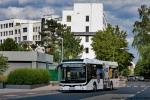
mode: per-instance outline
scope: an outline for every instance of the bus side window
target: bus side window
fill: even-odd
[[[103,78],[104,75],[103,76],[103,72],[104,74],[103,69],[102,65],[97,65],[97,75],[99,75],[100,79],[104,79]]]
[[[97,74],[96,73],[97,69],[96,65],[92,65],[91,68],[92,74],[92,78],[96,78]]]

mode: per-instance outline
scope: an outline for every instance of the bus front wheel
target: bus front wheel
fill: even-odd
[[[93,84],[93,91],[97,91],[97,86],[95,81]]]
[[[110,85],[110,90],[113,90],[113,82],[111,82]]]

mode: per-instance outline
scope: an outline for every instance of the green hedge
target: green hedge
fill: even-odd
[[[40,84],[49,83],[50,78],[49,75],[49,74],[47,70],[37,69],[17,69],[11,72],[10,73],[8,76],[7,83],[10,84],[25,85],[29,85]]]

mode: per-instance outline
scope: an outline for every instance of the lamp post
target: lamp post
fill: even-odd
[[[63,43],[63,38],[60,37],[57,39],[61,40],[61,61],[63,61],[63,48],[64,50]]]

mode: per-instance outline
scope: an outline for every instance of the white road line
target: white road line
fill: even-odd
[[[131,95],[128,96],[131,97],[136,96],[133,94]]]
[[[147,89],[147,87],[143,88],[146,89]]]
[[[140,90],[143,92],[145,90]]]
[[[35,94],[37,93],[35,93],[25,93],[28,94],[32,94],[30,95]]]
[[[128,86],[126,87],[130,87],[132,86]]]
[[[137,94],[141,93],[141,91],[138,91]]]
[[[143,87],[145,87],[145,85],[140,86]]]
[[[18,95],[16,95],[5,95],[3,96],[14,97]]]
[[[139,86],[135,86],[133,87],[137,87]]]

